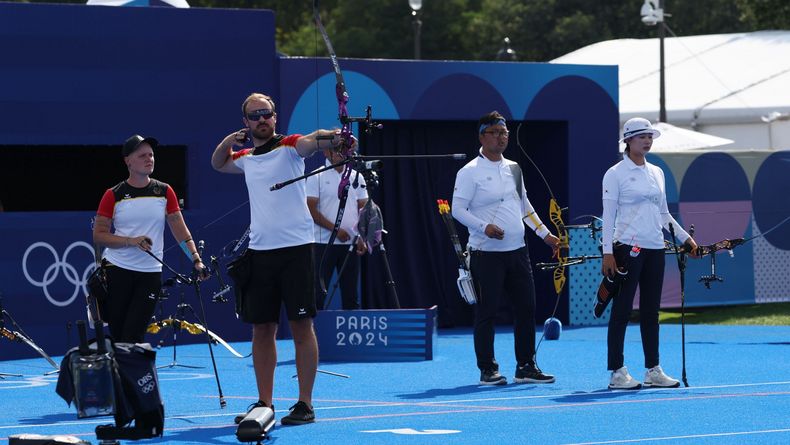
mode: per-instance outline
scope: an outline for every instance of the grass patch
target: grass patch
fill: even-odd
[[[736,325],[763,325],[767,326],[790,325],[790,303],[767,303],[752,305],[692,308],[686,308],[685,319],[686,324]],[[659,316],[660,324],[679,324],[681,320],[680,308],[660,311]]]

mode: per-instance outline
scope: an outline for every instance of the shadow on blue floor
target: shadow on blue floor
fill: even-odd
[[[313,395],[317,423],[296,427],[276,426],[267,443],[368,444],[442,444],[515,443],[580,444],[649,442],[711,444],[790,444],[790,426],[786,413],[790,411],[790,327],[693,326],[686,326],[686,366],[691,387],[663,390],[607,391],[605,328],[565,329],[558,341],[543,341],[538,357],[542,369],[557,376],[557,383],[545,385],[513,384],[491,387],[479,386],[470,330],[455,329],[441,334],[433,361],[380,363],[321,363],[320,368],[352,376],[347,379],[318,374]],[[178,346],[179,361],[206,367],[202,369],[162,369],[159,374],[166,415],[164,437],[140,443],[195,444],[238,444],[232,418],[258,399],[250,358],[238,359],[220,347],[214,350],[227,409],[220,409],[218,392],[206,344]],[[113,422],[109,417],[78,420],[75,411],[54,394],[55,376],[41,376],[46,367],[36,359],[0,362],[3,372],[25,374],[0,380],[0,444],[7,443],[9,436],[22,433],[75,435],[95,442],[94,427]],[[277,419],[282,418],[299,395],[292,341],[280,340],[274,399]],[[661,364],[667,373],[679,379],[681,368],[680,326],[668,325],[661,328]],[[637,380],[644,375],[639,328],[633,325],[628,329],[625,348],[626,365]],[[511,380],[515,366],[512,332],[499,329],[495,348],[501,372]],[[158,364],[168,364],[173,352],[168,346],[159,351]],[[233,344],[243,354],[250,350],[249,342]],[[647,418],[650,422],[631,421]]]

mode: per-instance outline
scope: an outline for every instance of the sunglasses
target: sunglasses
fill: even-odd
[[[262,117],[267,120],[273,117],[274,113],[271,109],[261,109],[250,112],[246,114],[246,118],[251,121],[258,121]]]

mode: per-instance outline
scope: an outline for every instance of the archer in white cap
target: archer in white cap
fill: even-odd
[[[603,220],[602,243],[603,251],[602,274],[613,278],[617,267],[624,267],[627,274],[613,300],[607,340],[608,352],[607,366],[611,373],[609,389],[639,389],[643,384],[632,378],[624,364],[624,340],[637,286],[640,290],[640,324],[646,372],[643,386],[656,387],[678,387],[679,381],[666,375],[659,364],[659,331],[658,312],[660,307],[665,263],[665,246],[663,229],[669,231],[671,224],[680,242],[688,244],[692,252],[696,252],[697,244],[668,211],[664,173],[659,167],[645,160],[654,139],[661,135],[645,118],[633,118],[624,123],[622,143],[626,144],[623,159],[608,170],[603,177]]]

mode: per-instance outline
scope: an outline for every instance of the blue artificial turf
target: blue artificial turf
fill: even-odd
[[[314,394],[317,423],[295,427],[275,426],[268,443],[367,444],[498,444],[689,443],[699,444],[790,444],[790,327],[718,326],[691,325],[686,327],[686,365],[689,388],[618,391],[607,391],[606,328],[565,328],[559,340],[542,342],[538,355],[540,368],[557,376],[556,384],[479,387],[470,329],[441,330],[435,359],[431,361],[380,363],[321,363],[320,369],[350,375],[347,379],[319,373]],[[205,366],[201,369],[165,368],[158,371],[166,415],[164,437],[139,443],[212,444],[237,443],[233,417],[257,399],[250,358],[238,359],[219,346],[214,349],[227,408],[222,410],[206,344],[193,344],[177,347],[177,363]],[[97,443],[93,430],[97,424],[112,423],[110,418],[77,419],[76,412],[53,392],[57,376],[43,376],[51,368],[42,358],[0,362],[0,372],[24,374],[0,380],[0,445],[11,435],[24,433],[73,435]],[[278,419],[285,415],[298,394],[292,341],[280,339],[274,401]],[[678,325],[661,326],[661,363],[667,374],[681,378],[681,333]],[[641,380],[645,374],[638,326],[629,326],[626,339],[626,364],[635,378]],[[504,327],[497,330],[496,349],[502,373],[512,381],[514,366],[512,331]],[[159,350],[158,365],[172,363],[172,346]],[[248,341],[232,344],[242,355],[251,352]]]

